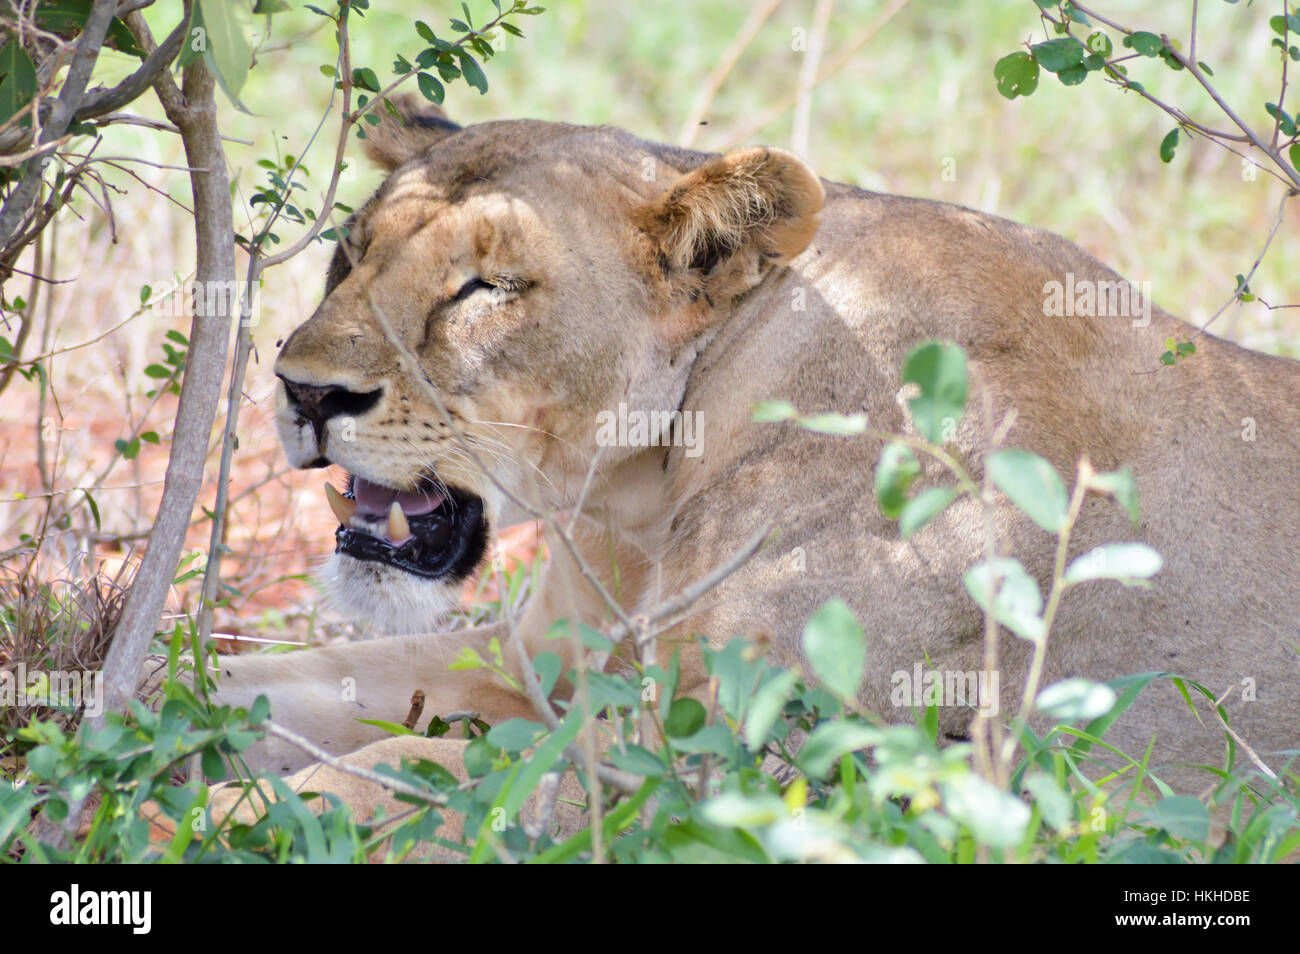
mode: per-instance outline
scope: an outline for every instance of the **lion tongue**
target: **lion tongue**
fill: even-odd
[[[358,514],[371,519],[387,518],[394,502],[399,504],[401,511],[407,516],[416,516],[429,513],[436,509],[443,501],[443,495],[437,494],[431,495],[419,492],[402,492],[359,477],[353,479],[352,492],[356,501]]]

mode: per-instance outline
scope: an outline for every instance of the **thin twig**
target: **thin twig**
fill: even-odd
[[[435,806],[446,806],[449,800],[447,796],[417,788],[403,781],[359,766],[351,765],[302,736],[280,725],[272,720],[268,719],[262,723],[268,732],[310,755],[317,761],[337,770],[397,793],[409,796]]]
[[[911,0],[894,0],[855,37],[846,44],[837,57],[815,80],[811,87],[818,86],[837,73],[852,61],[856,53],[878,33]],[[782,116],[797,104],[800,92],[796,91],[784,97],[758,119],[731,136],[729,144],[734,145],[745,142],[756,132]]]
[[[807,47],[800,71],[797,89],[798,97],[795,107],[791,140],[791,150],[796,154],[807,159],[809,155],[810,127],[815,80],[825,43],[825,37],[835,0],[817,0],[814,11],[812,25],[807,36]]]
[[[759,31],[783,0],[765,0],[762,4],[753,7],[737,35],[723,53],[696,96],[678,134],[678,144],[686,149],[692,146],[709,108],[727,77]]]

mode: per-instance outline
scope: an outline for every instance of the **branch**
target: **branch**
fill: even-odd
[[[119,712],[134,694],[137,678],[162,610],[201,484],[229,347],[229,297],[210,302],[205,294],[197,304],[191,327],[189,350],[162,499],[144,556],[117,627],[113,644],[105,663],[105,712]],[[154,83],[169,119],[180,129],[188,164],[196,170],[192,175],[197,254],[196,278],[202,287],[235,281],[234,232],[226,161],[217,127],[214,78],[200,60],[185,69],[185,97],[181,97],[167,72],[159,73]],[[196,673],[203,673],[205,663],[201,645],[195,645]]]
[[[764,524],[731,558],[698,580],[682,589],[678,594],[662,602],[646,616],[641,618],[637,630],[645,630],[655,623],[688,608],[737,570],[755,554],[771,532],[772,526],[770,522]],[[608,637],[616,645],[633,631],[619,624],[609,632]],[[638,645],[643,644],[658,634],[638,634]]]
[[[1276,217],[1263,246],[1259,254],[1249,270],[1243,277],[1240,287],[1234,290],[1233,295],[1193,334],[1189,340],[1193,340],[1201,335],[1230,305],[1239,300],[1241,294],[1255,274],[1273,241],[1284,219],[1285,208],[1288,201],[1296,195],[1295,190],[1284,194],[1280,200]],[[1272,310],[1273,306],[1267,306]]]
[[[892,0],[888,7],[881,11],[859,34],[846,44],[834,61],[815,78],[809,90],[823,83],[851,62],[858,50],[871,40],[910,0]],[[799,102],[801,92],[797,90],[782,99],[771,109],[760,118],[731,137],[729,144],[733,145],[746,141],[756,132],[782,116]]]
[[[167,37],[162,44],[149,53],[139,69],[114,87],[97,90],[88,96],[76,113],[76,120],[93,118],[120,108],[135,100],[151,87],[158,74],[167,68],[180,52],[189,27],[187,17]]]
[[[115,0],[95,0],[82,32],[78,39],[70,68],[60,93],[41,132],[38,146],[60,139],[67,130],[83,100],[84,93],[115,12]],[[0,249],[7,248],[20,223],[27,217],[36,201],[42,185],[42,163],[32,163],[28,167],[19,184],[6,198],[0,210]]]
[[[374,771],[349,764],[303,737],[267,718],[264,724],[268,732],[309,754],[317,761],[340,771],[399,794],[403,794],[435,806],[446,806],[449,800],[447,796],[419,789],[400,780]]]
[[[765,0],[762,4],[754,7],[735,38],[722,55],[697,95],[678,134],[678,145],[687,148],[692,146],[701,124],[721,86],[734,67],[740,56],[753,40],[762,26],[783,0]]]

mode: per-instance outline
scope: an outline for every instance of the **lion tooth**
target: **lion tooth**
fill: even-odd
[[[410,527],[401,507],[397,501],[393,501],[389,511],[387,528],[389,539],[395,544],[400,544],[411,536]]]
[[[331,509],[342,525],[347,526],[357,509],[357,502],[344,497],[329,483],[325,483],[325,492],[327,501]]]

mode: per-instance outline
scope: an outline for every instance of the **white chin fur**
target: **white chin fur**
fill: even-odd
[[[437,632],[450,611],[458,605],[462,581],[448,582],[427,580],[401,570],[372,561],[362,561],[344,554],[334,553],[320,572],[331,606],[345,616],[369,623],[377,634],[388,635]]]

